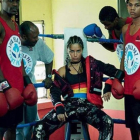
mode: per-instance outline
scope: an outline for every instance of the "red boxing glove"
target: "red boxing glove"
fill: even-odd
[[[112,94],[114,97],[114,98],[118,99],[122,99],[123,97],[124,92],[124,88],[118,79],[114,79],[113,82],[111,90]]]
[[[134,84],[133,89],[133,93],[132,93],[135,99],[136,99],[140,100],[140,80],[139,80]]]
[[[32,106],[36,104],[37,102],[37,93],[35,87],[34,88],[33,84],[28,84],[26,88],[24,89],[23,94],[24,99],[26,104]]]
[[[7,90],[4,92],[6,98],[9,105],[9,109],[11,110],[15,109],[21,105],[22,105],[24,100],[22,96],[21,95],[20,91],[18,89],[14,88],[11,88]]]
[[[37,93],[35,88],[33,84],[31,82],[30,78],[28,76],[24,76],[24,83],[26,87],[25,88],[23,92],[23,94],[24,100],[27,105],[32,106],[36,104],[37,102],[37,98],[38,100],[37,95]]]
[[[0,92],[0,117],[4,116],[7,112],[9,107],[8,106],[7,100],[6,99],[4,93]]]
[[[122,70],[118,70],[115,75],[115,79],[113,81],[111,90],[112,94],[114,97],[114,98],[118,99],[122,99],[123,97],[124,92],[124,88],[121,83],[121,82],[124,77],[124,72]]]
[[[17,89],[16,88],[12,88],[8,82],[9,81],[3,80],[5,81],[1,82],[1,85],[5,96],[9,106],[10,111],[11,110],[15,109],[24,103],[22,102],[24,101],[22,95],[21,97],[21,92]]]

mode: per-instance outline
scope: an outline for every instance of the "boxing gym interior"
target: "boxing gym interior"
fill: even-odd
[[[82,30],[85,26],[89,24],[96,23],[100,27],[107,39],[108,37],[108,32],[100,22],[99,19],[99,12],[101,8],[108,5],[114,7],[118,12],[120,17],[124,17],[128,16],[126,7],[125,0],[20,0],[20,5],[19,14],[13,19],[19,24],[25,21],[31,21],[37,25],[39,29],[40,34],[44,34],[41,37],[51,49],[54,53],[54,57],[53,68],[57,69],[64,65],[65,51],[65,47],[66,39],[72,34],[71,31],[79,32],[79,30]],[[130,140],[131,138],[129,129],[126,128],[123,119],[124,120],[125,116],[124,111],[124,99],[116,100],[112,95],[111,98],[108,102],[104,102],[104,106],[103,110],[114,119],[122,120],[122,121],[114,123],[114,135],[113,140]],[[102,46],[97,42],[90,42],[85,39],[85,42],[88,55],[93,55],[96,59],[101,60],[106,63],[114,64],[118,69],[120,67],[120,63],[115,52],[108,51]],[[49,112],[53,107],[49,94],[50,91],[45,89],[44,87],[38,87],[38,97],[39,95],[38,104],[38,112],[41,119],[47,112]],[[35,72],[36,80],[37,78],[37,83],[41,83],[45,77],[45,70],[43,62],[38,62],[36,66]],[[71,139],[80,139],[80,140],[84,139],[82,125],[76,122],[73,129],[71,132]],[[50,136],[50,140],[64,140],[67,134],[66,135],[67,128],[67,124],[55,132]],[[90,140],[97,140],[99,135],[97,130],[89,125],[88,126],[88,131],[90,136]],[[51,34],[61,36],[56,39],[49,37],[44,36],[48,34]],[[106,77],[106,75],[103,76]]]

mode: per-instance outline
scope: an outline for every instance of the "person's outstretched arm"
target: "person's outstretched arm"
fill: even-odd
[[[45,88],[49,89],[51,87],[52,83],[52,73],[53,61],[48,64],[45,64],[46,77],[45,82]]]

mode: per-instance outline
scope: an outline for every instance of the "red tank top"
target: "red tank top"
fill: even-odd
[[[130,35],[129,33],[131,24],[130,25],[129,23],[128,28],[125,35],[125,58],[124,63],[125,73],[125,77],[124,81],[125,80],[124,84],[125,90],[125,94],[127,94],[131,95],[133,90],[133,87],[136,81],[140,79],[140,28],[134,35]]]
[[[4,28],[5,32],[5,36],[1,45],[0,46],[0,67],[4,76],[5,79],[9,82],[12,87],[16,88],[21,92],[22,92],[24,87],[23,76],[21,63],[22,57],[21,48],[21,44],[19,36],[19,32],[17,24],[14,21],[15,26],[15,30],[12,30],[2,18],[0,16],[0,22]]]
[[[127,18],[125,22],[125,24],[128,24],[132,22],[132,18],[128,17]],[[114,39],[118,39],[115,34],[115,31],[113,29],[112,34],[112,38]],[[116,50],[118,44],[116,43],[114,43],[114,50]]]

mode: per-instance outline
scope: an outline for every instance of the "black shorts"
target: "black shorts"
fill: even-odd
[[[21,121],[22,123],[23,117],[23,105],[21,105],[21,106],[13,110],[10,111],[9,110],[7,114],[1,117],[0,118],[0,127],[5,128],[11,128],[17,126]]]
[[[129,95],[125,95],[125,115],[126,127],[136,129],[134,130],[140,131],[140,100],[136,100],[133,96]]]

